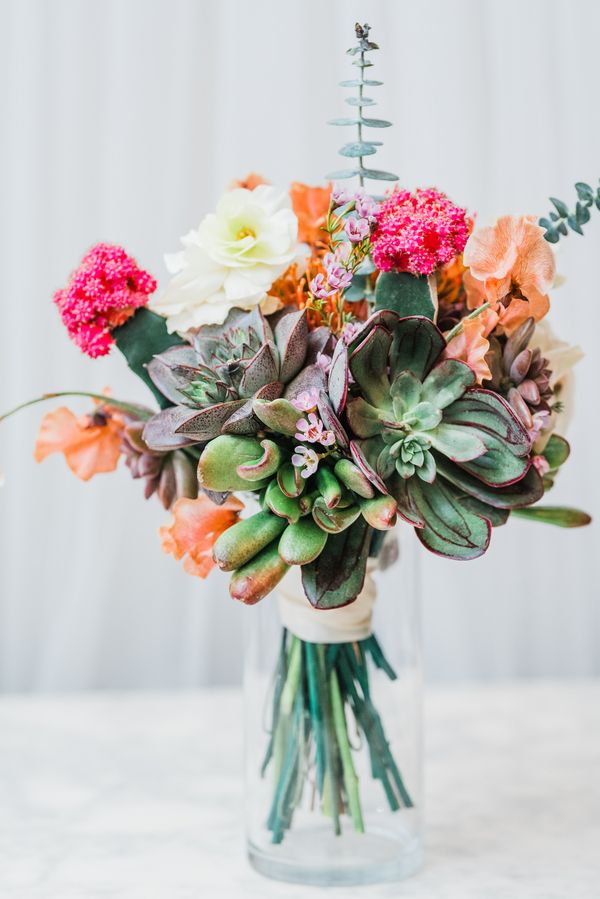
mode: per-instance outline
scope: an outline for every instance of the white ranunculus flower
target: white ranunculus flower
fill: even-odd
[[[298,253],[297,234],[297,219],[291,208],[289,197],[268,185],[260,185],[253,190],[239,188],[226,192],[218,202],[215,213],[206,216],[197,230],[190,231],[182,240],[183,251],[166,257],[167,268],[174,275],[164,294],[151,303],[151,309],[167,318],[168,332],[189,330],[205,324],[222,323],[232,307],[250,309],[258,305],[267,313],[277,308],[277,300],[267,296],[267,291],[295,259]]]

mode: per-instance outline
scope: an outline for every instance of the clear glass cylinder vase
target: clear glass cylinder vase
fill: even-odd
[[[267,877],[293,882],[322,885],[350,885],[399,880],[413,873],[422,862],[422,674],[417,556],[412,552],[383,571],[374,571],[369,587],[376,592],[371,626],[354,638],[352,632],[335,624],[336,611],[302,610],[298,626],[290,624],[281,600],[272,596],[246,612],[245,691],[245,731],[246,817],[248,853],[252,866]]]

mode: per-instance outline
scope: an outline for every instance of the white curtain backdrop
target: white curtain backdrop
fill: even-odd
[[[0,4],[1,254],[0,409],[45,391],[74,388],[98,391],[110,384],[116,397],[146,400],[145,390],[117,355],[91,363],[69,341],[50,300],[89,245],[102,239],[122,244],[166,284],[163,252],[177,249],[180,235],[198,223],[230,181],[254,169],[282,187],[294,180],[322,184],[344,135],[325,120],[344,113],[343,92],[336,83],[353,72],[343,51],[353,42],[354,20],[369,21],[382,48],[377,60],[379,114],[396,123],[385,134],[380,166],[398,171],[405,186],[436,185],[477,213],[482,224],[503,213],[544,213],[548,194],[571,198],[573,181],[600,177],[599,74],[600,5],[594,0],[452,0],[356,2],[352,0],[102,0],[3,0]],[[37,407],[0,426],[0,465],[7,477],[0,495],[0,689],[7,691],[119,687],[175,687],[239,679],[242,611],[228,597],[225,578],[215,573],[205,583],[188,577],[160,548],[156,530],[167,517],[156,501],[146,503],[125,469],[83,485],[57,456],[38,467],[31,456],[42,409]],[[515,521],[496,532],[486,557],[467,564],[439,560],[419,549],[408,526],[402,530],[404,551],[420,556],[427,675],[436,679],[600,673],[599,550],[596,530],[564,531]],[[571,431],[572,453],[551,499],[598,511],[598,341],[600,214],[596,211],[583,239],[572,235],[560,247],[560,268],[568,281],[555,295],[551,321],[566,339],[582,344],[588,355],[578,367],[577,415]]]

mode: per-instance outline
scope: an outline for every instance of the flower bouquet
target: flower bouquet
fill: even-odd
[[[122,456],[134,478],[144,481],[144,497],[156,494],[173,519],[161,529],[162,550],[183,561],[186,572],[204,578],[215,566],[230,574],[230,596],[252,606],[279,588],[282,629],[264,750],[263,772],[271,774],[272,796],[264,821],[275,845],[285,839],[307,784],[314,790],[314,806],[330,819],[332,832],[365,831],[360,784],[355,769],[356,735],[369,756],[371,775],[391,811],[414,803],[369,686],[374,671],[396,676],[370,623],[374,592],[368,571],[393,551],[388,536],[397,523],[412,529],[425,548],[445,558],[466,561],[485,553],[493,530],[513,516],[570,527],[589,523],[585,512],[540,504],[570,452],[561,430],[570,408],[569,372],[580,353],[555,338],[545,320],[556,273],[552,244],[585,224],[594,205],[600,209],[600,190],[578,182],[575,210],[555,198],[548,218],[504,216],[491,226],[475,227],[473,216],[436,189],[366,191],[364,183],[396,183],[397,175],[365,165],[381,144],[369,136],[391,123],[368,116],[371,55],[377,48],[366,26],[356,25],[357,45],[348,50],[356,76],[344,82],[352,114],[331,124],[356,128],[356,136],[339,150],[351,167],[330,173],[326,187],[295,184],[284,194],[254,174],[233,185],[166,263],[172,277],[165,290],[120,247],[102,244],[91,249],[54,301],[71,338],[92,359],[110,352],[113,343],[153,394],[154,407],[81,391],[45,395],[42,400],[68,395],[90,397],[95,405],[82,417],[62,406],[45,416],[34,451],[38,462],[59,451],[81,479],[114,470]]]

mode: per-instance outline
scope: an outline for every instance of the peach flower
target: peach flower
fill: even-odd
[[[73,412],[65,407],[61,407],[47,414],[42,421],[35,446],[34,457],[37,462],[41,462],[49,455],[55,452],[62,452],[71,471],[80,479],[86,481],[98,473],[110,472],[116,469],[121,453],[121,439],[124,423],[122,417],[103,406],[93,414],[77,418]]]
[[[183,568],[189,574],[205,579],[215,565],[212,555],[212,547],[220,535],[239,520],[239,514],[244,507],[243,503],[235,497],[230,497],[220,506],[215,504],[205,495],[201,495],[197,499],[179,498],[173,506],[173,515],[169,525],[161,527],[159,532],[163,551],[172,554],[176,560],[180,560],[187,554]]]
[[[248,174],[245,178],[234,180],[230,185],[230,189],[243,188],[249,190],[254,190],[257,186],[270,183],[261,175],[253,172]]]
[[[465,273],[464,279],[468,308],[475,308],[485,302],[502,303],[506,310],[500,310],[500,324],[509,335],[530,316],[539,322],[550,309],[547,293],[555,278],[555,256],[543,235],[543,230],[532,217],[503,216],[494,225],[477,230],[470,237],[466,245],[463,258],[470,271]]]
[[[298,240],[302,243],[306,243],[313,247],[326,244],[327,235],[324,229],[331,196],[331,186],[321,187],[314,187],[298,182],[293,182],[290,187],[290,196],[293,210],[298,220]]]
[[[485,358],[489,350],[489,342],[487,338],[498,322],[498,313],[490,307],[473,319],[463,319],[461,331],[449,341],[443,357],[457,359],[466,363],[475,373],[478,383],[491,379],[492,375]]]

